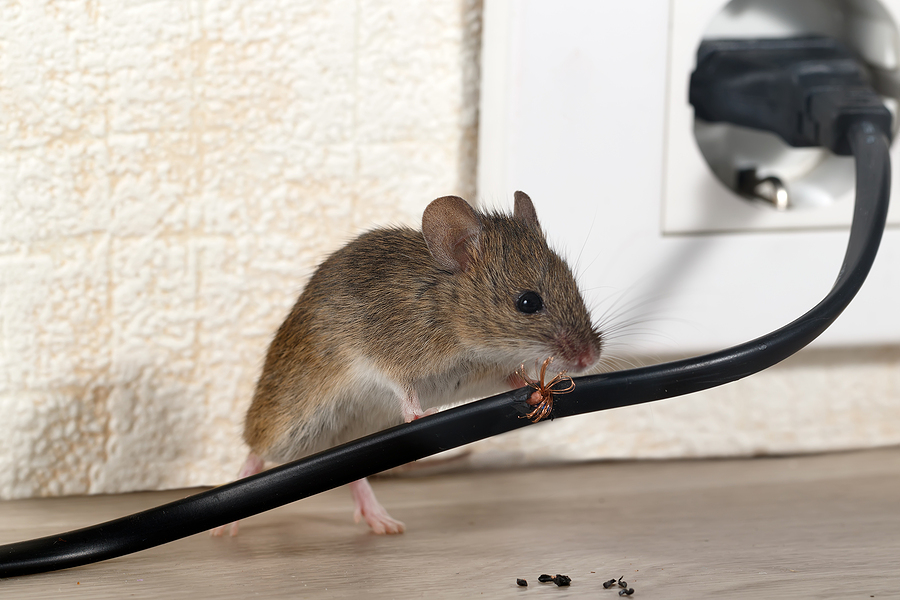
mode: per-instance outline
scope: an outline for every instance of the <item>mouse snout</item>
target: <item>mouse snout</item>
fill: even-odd
[[[578,340],[567,334],[563,334],[557,338],[557,342],[559,350],[559,356],[568,370],[577,371],[582,371],[594,365],[597,361],[599,357],[599,348],[597,343],[592,340],[586,341]]]
[[[588,347],[577,356],[575,363],[579,370],[583,370],[592,366],[597,360],[597,354],[593,347]]]

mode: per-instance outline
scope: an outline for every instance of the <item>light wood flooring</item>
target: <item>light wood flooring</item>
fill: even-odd
[[[603,590],[602,581],[623,575],[639,599],[900,598],[900,448],[872,451],[799,457],[701,461],[620,462],[376,479],[373,484],[382,503],[409,528],[403,536],[378,537],[352,522],[349,492],[335,490],[247,520],[236,538],[215,539],[199,535],[137,554],[79,568],[0,581],[0,598],[33,598],[274,598],[575,598],[619,599],[617,590]],[[67,531],[183,497],[189,490],[120,495],[0,502],[0,544]],[[540,573],[569,575],[573,582],[567,589],[537,582]],[[528,588],[517,588],[516,578],[527,578]]]

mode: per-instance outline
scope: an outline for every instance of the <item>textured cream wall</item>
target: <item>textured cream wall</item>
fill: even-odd
[[[444,194],[474,195],[480,0],[445,0],[411,3],[398,0],[109,1],[0,2],[0,487],[0,497],[107,492],[216,483],[231,479],[244,457],[239,428],[267,342],[319,258],[360,230],[389,222],[415,223],[429,200]],[[468,448],[473,463],[540,461],[557,458],[706,456],[808,451],[900,443],[900,349],[808,351],[765,373],[705,394],[536,426]]]
[[[233,476],[245,454],[238,431],[267,342],[319,258],[355,233],[377,224],[418,221],[427,202],[443,194],[474,194],[480,0],[446,0],[410,3],[400,0],[310,0],[0,1],[0,6],[0,375],[0,497],[118,491],[219,482]]]

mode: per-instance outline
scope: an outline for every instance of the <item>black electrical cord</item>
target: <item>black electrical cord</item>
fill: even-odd
[[[531,424],[524,414],[532,409],[525,403],[532,389],[523,388],[471,403],[377,433],[283,466],[165,505],[72,532],[0,546],[0,578],[44,572],[83,565],[147,549],[290,503],[402,464]],[[848,121],[845,136],[856,163],[856,202],[847,251],[834,287],[820,303],[789,325],[750,342],[704,356],[636,369],[575,379],[575,390],[555,400],[552,416],[558,418],[648,402],[704,390],[745,377],[780,362],[818,337],[840,314],[860,289],[874,261],[886,220],[890,188],[889,142],[886,133],[866,118]]]

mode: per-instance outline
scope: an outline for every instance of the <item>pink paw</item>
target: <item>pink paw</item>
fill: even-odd
[[[239,527],[237,520],[227,525],[220,526],[210,530],[210,536],[215,537],[222,537],[227,529],[230,529],[230,536],[237,536]]]
[[[379,505],[375,511],[368,510],[364,512],[358,506],[354,512],[354,522],[359,523],[361,519],[365,519],[372,532],[379,535],[386,534],[399,534],[405,532],[405,524],[392,518],[383,507]]]
[[[507,377],[507,383],[511,389],[518,389],[526,386],[528,383],[522,376],[517,373],[513,373]]]
[[[375,534],[397,534],[405,532],[405,525],[401,522],[393,519],[377,500],[367,479],[363,478],[348,485],[355,502],[354,519],[357,523],[363,518]]]
[[[412,420],[417,420],[426,416],[428,416],[436,413],[439,410],[436,408],[431,408],[415,414],[412,416]]]
[[[245,462],[238,476],[239,479],[254,475],[262,471],[265,464],[263,459],[251,452]],[[210,532],[211,537],[222,537],[226,530],[230,528],[230,536],[237,536],[239,527],[237,521],[214,528]]]

